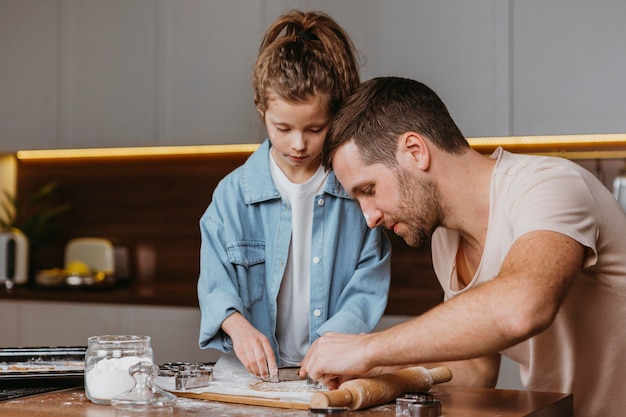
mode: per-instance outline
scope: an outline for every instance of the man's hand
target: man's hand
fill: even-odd
[[[233,342],[233,348],[237,357],[250,373],[265,380],[278,376],[278,371],[275,357],[268,338],[251,325],[240,313],[234,313],[225,320],[222,324],[222,328],[231,338]]]
[[[365,352],[366,341],[370,335],[366,334],[357,335],[328,332],[314,342],[305,356],[301,365],[301,372],[306,374],[311,378],[322,383],[333,390],[347,380],[360,376],[366,376],[372,367],[367,358]]]

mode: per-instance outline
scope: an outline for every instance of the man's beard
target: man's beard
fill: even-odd
[[[439,192],[435,184],[431,181],[420,180],[414,179],[407,171],[403,170],[398,174],[399,184],[399,189],[401,196],[398,209],[407,227],[406,232],[401,236],[408,245],[415,247],[421,246],[429,242],[435,230],[441,225],[442,214],[442,209],[440,203]]]

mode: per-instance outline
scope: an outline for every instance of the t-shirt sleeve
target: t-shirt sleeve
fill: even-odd
[[[575,170],[564,168],[539,170],[525,179],[516,181],[507,192],[509,216],[514,240],[527,233],[540,230],[552,231],[563,234],[572,238],[587,248],[583,267],[594,265],[597,261],[597,248],[596,250],[598,215],[593,197],[580,173]]]

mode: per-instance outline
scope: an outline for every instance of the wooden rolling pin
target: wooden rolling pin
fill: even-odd
[[[338,389],[334,390],[314,393],[311,399],[311,408],[346,407],[352,410],[358,410],[390,402],[408,392],[426,392],[435,384],[449,381],[452,377],[450,369],[446,367],[439,367],[428,370],[421,365],[371,377],[360,378],[347,381],[340,385]]]

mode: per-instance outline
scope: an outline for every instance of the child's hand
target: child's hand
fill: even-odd
[[[231,338],[233,342],[233,348],[237,357],[250,373],[265,380],[275,380],[278,376],[276,360],[270,343],[266,336],[253,327],[240,313],[234,313],[225,320],[222,324],[222,328]]]

